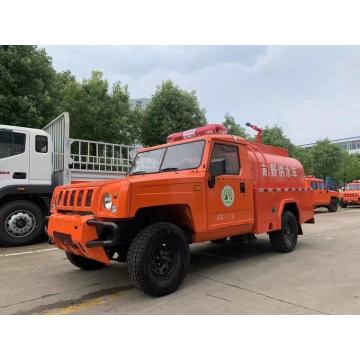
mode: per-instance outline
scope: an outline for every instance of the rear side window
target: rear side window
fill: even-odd
[[[319,184],[319,188],[322,190],[326,189],[325,188],[325,183],[324,182],[320,182]]]
[[[218,160],[225,160],[226,164],[226,174],[231,175],[238,175],[240,171],[240,164],[239,160],[238,147],[236,146],[216,143],[213,148],[211,162]]]
[[[0,159],[5,158],[16,155],[18,155],[25,152],[26,135],[22,133],[18,133],[10,131],[0,131]]]
[[[317,190],[317,182],[311,182],[311,187],[313,190]]]
[[[48,151],[48,139],[46,136],[40,135],[36,135],[35,140],[35,148],[36,152],[43,153],[47,153]]]

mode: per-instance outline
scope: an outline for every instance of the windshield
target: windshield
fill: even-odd
[[[176,145],[172,145],[164,148],[138,153],[134,160],[133,166],[130,172],[130,175],[178,170],[193,169],[198,167],[201,163],[204,145],[204,141],[197,141]]]
[[[349,184],[346,186],[346,190],[360,190],[360,184]]]

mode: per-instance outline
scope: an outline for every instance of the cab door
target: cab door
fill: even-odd
[[[1,128],[0,131],[0,188],[11,185],[26,185],[29,181],[29,133],[24,130],[16,130]]]
[[[39,184],[51,184],[52,166],[51,160],[52,152],[51,145],[51,141],[48,135],[43,134],[39,134],[32,133],[30,136],[30,174],[29,179],[30,183]]]
[[[318,188],[318,182],[316,181],[311,181],[311,188],[313,192],[313,196],[314,206],[318,206],[320,203],[320,194]]]
[[[323,205],[329,203],[328,196],[328,192],[326,188],[325,182],[323,181],[319,181],[321,182],[318,182],[319,201],[319,203]]]
[[[225,160],[226,168],[225,174],[216,177],[215,184],[207,184],[207,209],[208,231],[223,230],[225,227],[226,236],[249,232],[253,225],[253,195],[251,179],[248,178],[249,171],[245,171],[245,167],[249,166],[248,159],[244,157],[244,165],[240,160],[240,150],[246,150],[237,144],[216,142],[212,144],[209,167],[213,161]]]

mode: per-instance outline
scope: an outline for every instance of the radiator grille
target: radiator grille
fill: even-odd
[[[57,200],[57,204],[58,208],[67,208],[72,207],[75,211],[78,208],[90,208],[92,205],[94,190],[90,188],[84,189],[71,189],[61,190],[58,196]]]

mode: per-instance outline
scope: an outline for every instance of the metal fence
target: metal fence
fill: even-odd
[[[53,144],[52,165],[53,163],[53,180],[55,184],[63,184],[71,182],[71,172],[77,173],[81,172],[88,173],[89,178],[91,173],[96,173],[98,179],[101,172],[105,174],[125,175],[130,169],[132,162],[137,150],[135,146],[108,143],[75,139],[70,138],[70,123],[69,114],[66,112],[60,115],[43,128],[51,136]]]
[[[132,146],[90,141],[74,139],[70,139],[70,161],[69,168],[74,170],[106,172],[126,173],[129,171],[132,164],[132,158],[134,150]]]
[[[52,139],[53,144],[52,163],[54,172],[61,171],[67,168],[68,153],[69,139],[69,114],[65,112],[60,115],[44,127],[44,130],[49,134]]]

